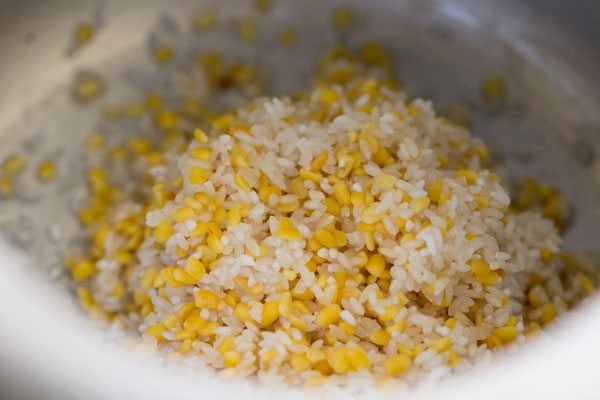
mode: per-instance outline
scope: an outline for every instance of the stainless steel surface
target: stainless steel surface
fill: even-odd
[[[16,150],[29,156],[28,176],[15,199],[0,201],[0,226],[8,241],[33,259],[28,273],[39,273],[46,282],[59,279],[60,261],[69,247],[81,237],[73,212],[85,194],[83,174],[86,156],[80,148],[86,134],[105,127],[99,116],[104,105],[136,95],[141,87],[170,84],[148,59],[149,34],[168,37],[188,49],[220,48],[258,62],[272,80],[274,93],[287,93],[306,82],[317,54],[338,39],[354,47],[366,39],[376,39],[391,51],[409,94],[432,98],[440,111],[459,101],[473,113],[474,133],[485,138],[499,155],[501,169],[509,177],[531,175],[558,185],[574,208],[573,219],[566,236],[567,248],[597,252],[597,237],[600,220],[600,86],[600,3],[594,1],[533,0],[529,1],[459,0],[302,1],[278,0],[270,16],[255,15],[248,0],[215,1],[118,1],[0,1],[0,159]],[[83,106],[73,101],[69,92],[75,74],[86,69],[100,74],[109,87],[105,97]],[[189,13],[210,3],[220,11],[222,22],[217,31],[205,36],[189,34]],[[69,55],[69,39],[74,23],[91,18],[102,19],[102,27],[92,44]],[[491,106],[480,100],[479,86],[483,78],[492,73],[501,76],[507,84],[507,98],[502,106]],[[359,17],[356,29],[337,35],[330,27],[330,11],[342,4],[352,4]],[[260,37],[255,45],[243,45],[234,37],[233,20],[251,14],[260,22]],[[54,184],[40,186],[34,180],[31,165],[48,155],[58,160],[58,179]],[[279,48],[274,32],[285,26],[298,28],[299,45],[292,51]],[[68,293],[54,282],[50,283],[59,297]]]

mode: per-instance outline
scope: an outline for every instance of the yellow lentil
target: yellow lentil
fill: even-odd
[[[40,181],[45,183],[50,182],[55,179],[56,173],[56,167],[54,163],[50,161],[43,161],[38,165],[37,172],[37,176]]]
[[[398,354],[389,357],[384,363],[384,369],[386,373],[393,376],[401,374],[405,372],[410,368],[412,364],[412,360],[407,355],[403,354]]]
[[[332,303],[334,304],[329,304],[323,307],[317,315],[316,321],[319,326],[323,328],[327,328],[331,325],[335,324],[339,320],[340,316],[339,316],[341,309],[339,305]]]
[[[88,23],[80,23],[75,27],[74,31],[74,35],[75,39],[78,44],[87,44],[93,39],[95,31],[94,26]]]
[[[209,290],[200,290],[196,292],[195,291],[194,296],[195,304],[198,308],[203,309],[215,309],[218,307],[219,301],[217,294]]]
[[[223,362],[225,367],[229,368],[233,368],[237,366],[241,361],[241,356],[239,352],[233,351],[227,351],[223,356]]]
[[[504,85],[503,81],[499,77],[495,75],[491,75],[484,80],[481,89],[483,95],[486,100],[490,101],[498,99],[504,95]]]
[[[18,154],[13,154],[4,159],[2,166],[2,171],[6,174],[10,176],[17,174],[23,171],[26,165],[25,159],[22,155]]]
[[[281,31],[279,36],[279,40],[282,45],[283,46],[289,48],[293,47],[296,44],[297,40],[297,35],[296,30],[295,30],[291,28],[286,28]]]
[[[211,30],[215,28],[217,24],[218,20],[218,16],[216,11],[212,9],[208,9],[200,12],[194,15],[192,23],[195,30],[199,32],[206,32]]]

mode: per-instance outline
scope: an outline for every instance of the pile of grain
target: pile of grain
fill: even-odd
[[[82,214],[92,242],[83,256],[69,263],[85,308],[155,345],[166,354],[176,353],[237,376],[256,375],[263,380],[282,378],[291,383],[319,382],[330,376],[341,382],[356,373],[370,372],[375,378],[392,375],[408,381],[441,376],[488,361],[492,349],[516,347],[593,288],[589,278],[561,249],[561,238],[552,221],[530,211],[515,211],[499,177],[485,168],[487,150],[482,142],[436,115],[429,100],[408,100],[392,79],[386,57],[374,46],[368,51],[365,65],[343,51],[331,51],[319,71],[314,88],[298,98],[259,98],[246,107],[214,119],[209,133],[196,128],[193,140],[171,140],[160,149],[139,145],[134,165],[141,174],[132,191],[121,193],[111,184],[111,174],[98,167],[89,172],[93,198]]]

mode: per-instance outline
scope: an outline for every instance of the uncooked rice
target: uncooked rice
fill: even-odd
[[[197,360],[229,376],[251,376],[268,383],[277,378],[291,384],[318,383],[331,378],[344,385],[356,376],[377,381],[390,374],[408,382],[441,377],[488,361],[492,351],[518,345],[593,290],[590,278],[562,248],[558,227],[535,211],[515,211],[500,177],[490,171],[487,147],[465,129],[435,115],[431,101],[408,98],[395,84],[388,65],[367,65],[339,49],[328,54],[316,77],[314,89],[293,98],[259,98],[237,111],[217,117],[208,133],[196,128],[191,140],[175,135],[159,147],[140,148],[130,163],[139,176],[130,190],[116,191],[110,171],[95,166],[90,173],[92,199],[83,213],[91,243],[83,254],[69,263],[82,303],[89,311],[160,349],[162,354]]]

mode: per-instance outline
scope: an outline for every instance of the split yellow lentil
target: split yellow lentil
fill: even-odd
[[[76,99],[82,102],[87,102],[95,99],[100,96],[104,88],[102,82],[98,76],[90,74],[84,74],[77,78],[74,84],[73,93]]]
[[[354,12],[351,8],[345,7],[341,7],[333,12],[332,17],[332,22],[335,28],[341,29],[348,28],[354,21],[355,17]]]
[[[175,55],[175,51],[173,47],[167,44],[161,44],[155,47],[153,51],[153,56],[156,62],[160,64],[166,64],[172,61]]]
[[[505,90],[503,81],[499,77],[495,75],[491,75],[484,80],[481,89],[483,95],[485,99],[490,101],[495,100],[503,96]]]
[[[18,154],[12,154],[5,159],[2,164],[2,172],[5,174],[10,176],[15,175],[23,171],[26,165],[26,160],[22,155]]]
[[[258,33],[258,29],[255,21],[248,18],[246,18],[239,21],[237,26],[238,34],[241,40],[246,41],[244,42],[250,43],[254,42],[257,38]]]
[[[290,28],[286,28],[281,31],[279,37],[280,42],[284,47],[289,48],[293,47],[296,45],[297,39],[297,34],[295,30]]]
[[[37,169],[37,173],[38,179],[42,182],[46,183],[51,181],[55,178],[56,174],[56,167],[54,163],[50,161],[43,161],[38,165]]]
[[[87,44],[94,38],[95,30],[94,26],[88,23],[81,23],[76,26],[74,30],[74,35],[75,39],[78,44]]]
[[[218,20],[218,16],[216,10],[209,9],[207,10],[201,11],[194,15],[192,24],[195,30],[199,32],[206,32],[211,30],[215,28],[217,24]]]
[[[266,13],[271,10],[272,6],[272,1],[270,0],[255,0],[253,1],[255,9],[259,12],[263,14]]]

